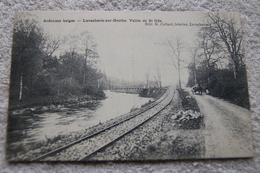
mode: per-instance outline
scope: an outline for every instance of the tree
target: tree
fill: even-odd
[[[47,58],[52,56],[55,51],[58,50],[62,42],[62,39],[59,37],[55,38],[46,36],[46,38],[44,44],[44,51],[46,54],[46,56]]]
[[[192,78],[192,83],[191,81],[192,85],[191,83],[192,86],[198,83],[197,78],[197,66],[196,68],[197,64],[197,53],[199,49],[200,48],[196,47],[190,50],[191,56],[191,62],[188,68],[190,69]]]
[[[98,58],[98,54],[96,50],[96,46],[97,46],[93,39],[93,38],[88,32],[84,32],[80,34],[83,39],[83,43],[84,57],[85,62],[83,68],[83,85],[93,86],[93,82],[94,84],[96,79],[93,79],[93,75],[91,75],[96,73],[94,72],[93,71],[93,67],[94,69],[96,63],[97,63],[96,59]],[[99,80],[98,78],[97,80]]]
[[[210,82],[210,77],[212,73],[212,68],[214,68],[216,62],[217,63],[221,57],[217,55],[221,52],[221,47],[216,36],[214,32],[210,32],[212,31],[208,28],[206,27],[204,28],[202,28],[198,35],[200,39],[200,48],[201,48],[203,53],[199,56],[204,56],[204,57],[206,64],[207,86]]]
[[[88,81],[89,81],[88,77],[89,69],[88,67],[92,67],[94,68],[97,62],[97,58],[99,57],[96,49],[97,45],[93,37],[89,32],[85,31],[78,35],[74,35],[67,38],[67,43],[69,44],[70,48],[70,52],[77,52],[78,54],[82,54],[84,57],[83,67],[82,72],[81,70],[83,76],[82,81],[83,85],[89,85]]]
[[[146,88],[149,88],[150,86],[150,75],[148,70],[145,75],[146,84]]]
[[[219,37],[222,41],[228,53],[233,66],[233,69],[234,79],[237,79],[240,65],[243,64],[242,57],[243,59],[243,55],[241,52],[242,32],[239,28],[235,16],[230,16],[226,18],[222,16],[218,13],[214,14],[209,12],[207,17],[208,17],[210,25],[208,28],[210,32],[218,34]]]
[[[35,20],[31,19],[25,19],[26,15],[20,15],[14,27],[13,41],[12,58],[11,87],[10,85],[11,95],[11,99],[17,100],[21,100],[24,98],[28,97],[34,93],[35,89],[34,84],[38,73],[41,69],[42,65],[43,50],[45,38],[42,30],[39,25]]]
[[[85,31],[80,34],[80,36],[82,39],[81,41],[83,46],[82,49],[84,52],[85,57],[86,61],[86,64],[91,67],[93,67],[97,62],[97,58],[99,57],[96,49],[97,45],[96,42],[95,42],[93,37],[89,32]]]
[[[156,80],[158,84],[158,86],[160,89],[162,85],[161,78],[160,68],[159,67],[157,63],[157,71],[156,69],[157,73],[157,80]]]
[[[88,94],[96,97],[97,98],[105,98],[102,89],[106,87],[105,81],[107,80],[106,76],[95,68],[96,59],[98,56],[96,49],[96,45],[92,37],[88,32],[84,32],[83,34],[66,38],[66,43],[64,38],[56,38],[45,34],[39,23],[35,21],[36,16],[25,13],[20,13],[23,15],[17,16],[16,21],[14,26],[11,75],[10,88],[10,99],[13,107],[40,104],[44,104],[57,99],[65,99],[73,95],[79,95]],[[55,56],[55,52],[59,49],[62,43],[65,43],[66,52],[57,57]],[[70,49],[68,51],[68,45]]]
[[[181,88],[181,80],[180,76],[181,70],[181,64],[183,61],[181,58],[181,54],[184,49],[184,45],[180,38],[176,38],[175,40],[167,40],[165,44],[170,47],[171,51],[169,51],[173,54],[170,57],[171,61],[172,61],[175,68],[178,72],[178,83],[180,90]]]
[[[238,26],[236,16],[228,16],[224,13],[220,14],[214,14],[210,13],[206,16],[210,24],[205,27],[201,28],[199,33],[201,53],[198,57],[203,57],[197,65],[196,68],[196,74],[198,83],[202,82],[204,85],[207,81],[207,86],[209,91],[212,96],[219,97],[230,101],[233,103],[246,108],[249,108],[248,96],[248,92],[245,67],[243,61],[243,56],[241,48],[241,39],[242,41],[241,31]],[[190,72],[189,81],[189,85],[192,78],[193,73],[190,71],[194,71],[194,64],[191,63],[189,67]]]

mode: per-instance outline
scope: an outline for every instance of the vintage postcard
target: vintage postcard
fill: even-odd
[[[203,12],[85,12],[16,12],[13,30],[12,61],[11,65],[9,111],[7,132],[6,157],[8,161],[129,161],[222,158],[246,158],[254,156],[247,79],[240,18],[238,13],[223,12],[219,13]]]

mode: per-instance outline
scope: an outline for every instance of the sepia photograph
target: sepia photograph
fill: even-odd
[[[6,144],[6,160],[10,162],[24,161],[35,162],[58,161],[135,161],[236,158],[250,158],[254,156],[250,107],[244,49],[243,48],[243,35],[239,13],[233,12],[100,12],[49,12],[24,11],[16,12],[13,30],[12,58],[11,63],[7,133]]]

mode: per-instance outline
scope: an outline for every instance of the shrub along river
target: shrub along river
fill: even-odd
[[[59,135],[63,135],[68,134],[72,132],[83,130],[90,127],[129,112],[133,108],[140,108],[144,104],[153,99],[140,97],[136,94],[117,93],[115,92],[105,91],[106,99],[94,102],[91,107],[87,106],[70,107],[62,106],[58,108],[58,111],[46,111],[40,114],[24,114],[11,112],[9,119],[10,124],[9,131],[9,137],[8,141],[14,145],[23,145],[27,143],[32,143],[42,141],[47,139],[45,138],[52,138]],[[88,102],[80,102],[79,101],[80,105],[89,104]]]

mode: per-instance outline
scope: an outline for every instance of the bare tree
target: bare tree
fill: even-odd
[[[82,81],[83,85],[87,85],[88,79],[88,68],[90,67],[94,67],[97,62],[98,54],[96,49],[97,45],[93,37],[89,32],[85,31],[86,32],[83,32],[79,35],[74,35],[67,38],[67,41],[70,46],[70,52],[77,52],[80,54],[84,55],[84,61],[82,73],[83,75]]]
[[[149,71],[147,71],[145,75],[146,84],[146,88],[149,88],[150,84],[150,78],[149,80],[150,76]]]
[[[47,57],[51,57],[52,56],[54,52],[58,50],[62,42],[61,38],[59,37],[55,38],[51,38],[46,36],[47,37],[45,41],[44,48],[45,53],[46,51]]]
[[[234,16],[230,16],[227,18],[222,17],[219,13],[215,14],[211,13],[208,13],[208,16],[210,25],[208,28],[212,33],[216,33],[219,37],[219,39],[223,42],[228,53],[233,66],[234,79],[237,79],[240,65],[244,63],[243,62],[242,60],[243,56],[241,52],[242,32],[239,28]]]
[[[168,40],[166,41],[166,45],[170,47],[171,51],[170,51],[172,54],[172,56],[170,56],[171,61],[172,61],[175,68],[178,72],[178,82],[180,90],[181,88],[181,81],[180,77],[181,69],[181,64],[183,61],[181,58],[181,53],[182,53],[184,49],[184,45],[180,38],[177,38],[173,40]]]
[[[81,41],[80,42],[80,46],[79,44],[80,49],[84,52],[85,56],[86,62],[87,65],[92,66],[96,64],[97,62],[98,55],[97,53],[96,46],[97,48],[97,43],[95,42],[93,37],[89,32],[85,31],[80,34]]]
[[[160,89],[162,84],[160,83],[162,83],[161,80],[161,76],[160,69],[157,63],[157,76],[158,82],[158,86]]]
[[[212,72],[212,69],[222,56],[218,55],[222,52],[222,48],[218,41],[219,41],[214,32],[213,32],[208,28],[201,28],[202,32],[199,33],[199,36],[201,40],[200,47],[202,49],[203,53],[198,56],[202,56],[205,58],[206,66],[207,81],[207,85],[209,85],[210,81],[210,77]]]
[[[192,76],[194,84],[197,84],[198,83],[197,78],[197,66],[196,68],[197,62],[197,53],[199,49],[200,48],[196,47],[190,50],[191,56],[191,66]]]

